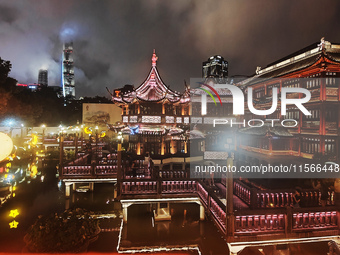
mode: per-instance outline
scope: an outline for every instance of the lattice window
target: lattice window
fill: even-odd
[[[166,123],[174,123],[174,117],[172,116],[166,116]]]
[[[161,116],[142,116],[142,123],[161,123]]]
[[[136,116],[130,116],[130,123],[136,123],[138,119],[138,117]]]

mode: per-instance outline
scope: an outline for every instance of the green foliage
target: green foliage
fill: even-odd
[[[67,150],[65,151],[66,157],[67,160],[71,160],[75,158],[75,151]]]
[[[0,85],[3,85],[5,82],[7,78],[9,73],[11,70],[12,66],[10,62],[10,61],[3,60],[0,56]]]
[[[30,228],[24,238],[27,247],[30,252],[56,253],[75,252],[82,252],[86,251],[88,244],[95,239],[96,239],[100,231],[98,220],[91,217],[89,212],[79,208],[72,210],[67,210],[60,214],[51,214],[50,216],[46,217],[39,216],[35,223]]]

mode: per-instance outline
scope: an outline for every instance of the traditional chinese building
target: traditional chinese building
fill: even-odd
[[[162,80],[157,69],[156,63],[158,58],[154,51],[152,57],[152,62],[151,69],[144,82],[136,88],[131,85],[125,85],[123,88],[114,90],[112,97],[113,102],[122,108],[122,123],[121,130],[124,136],[124,140],[130,150],[138,155],[144,155],[148,152],[154,158],[162,158],[174,155],[180,155],[184,156],[188,155],[188,137],[187,137],[189,126],[190,104],[190,96],[188,88],[182,93],[170,89]]]
[[[276,111],[269,116],[257,116],[246,110],[245,119],[277,119],[274,127],[266,125],[261,128],[247,128],[241,131],[238,145],[244,158],[249,158],[268,161],[276,157],[282,161],[282,155],[286,155],[293,159],[324,159],[324,161],[339,161],[340,99],[339,89],[340,85],[339,79],[340,73],[340,45],[330,43],[322,38],[320,43],[315,43],[283,58],[262,69],[258,67],[255,75],[238,84],[245,91],[250,86],[253,90],[253,103],[255,108],[259,110],[268,109],[272,106],[273,88],[277,88],[278,99],[281,93],[282,88],[286,87],[295,88],[304,88],[309,90],[312,98],[304,105],[311,115],[305,115],[293,105],[287,105],[287,115],[281,115],[280,99]],[[276,126],[284,119],[291,119],[286,124],[291,126],[286,130]],[[302,98],[301,93],[291,93],[286,98]]]

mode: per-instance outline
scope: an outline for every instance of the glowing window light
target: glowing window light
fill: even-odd
[[[189,124],[189,117],[184,117],[184,122],[185,124]]]
[[[126,122],[124,123],[128,122],[128,116],[123,116],[123,122]]]
[[[180,117],[176,117],[176,123],[182,123],[182,118]]]

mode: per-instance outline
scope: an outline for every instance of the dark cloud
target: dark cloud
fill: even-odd
[[[175,90],[183,90],[183,80],[201,76],[201,63],[211,55],[220,54],[229,61],[231,75],[240,74],[249,75],[254,73],[256,66],[264,66],[273,61],[319,40],[324,35],[330,42],[340,42],[340,35],[337,30],[340,24],[339,13],[339,2],[334,0],[319,1],[309,0],[288,1],[246,0],[233,1],[223,0],[103,0],[99,1],[89,0],[71,0],[67,1],[53,0],[0,0],[0,33],[1,39],[0,56],[11,61],[13,65],[11,75],[22,82],[36,82],[39,68],[43,67],[48,68],[50,85],[60,85],[60,61],[63,41],[74,40],[76,90],[77,96],[107,95],[105,87],[116,88],[128,84],[139,85],[145,78],[151,66],[151,55],[154,47],[159,58],[157,65],[163,80]]]
[[[0,22],[12,23],[13,22],[18,18],[19,12],[18,10],[7,6],[1,5],[0,6],[0,12],[1,14],[0,18]]]

